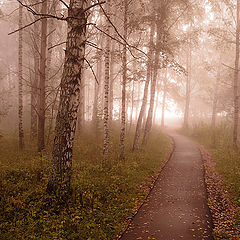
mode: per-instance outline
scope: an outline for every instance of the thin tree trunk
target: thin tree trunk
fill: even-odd
[[[30,139],[33,140],[37,138],[37,124],[38,114],[37,110],[38,106],[38,94],[39,74],[39,28],[39,24],[37,23],[34,24],[33,35],[33,46],[34,66],[34,78],[32,79],[31,86],[31,124],[30,135]],[[35,8],[38,13],[38,5],[36,5]],[[38,17],[35,17],[35,21],[37,18]]]
[[[82,73],[80,87],[80,101],[79,105],[78,122],[78,131],[81,136],[84,130],[85,118],[85,96],[86,90],[85,92],[86,87],[85,80],[84,71],[82,68]]]
[[[71,188],[70,183],[71,177],[72,157],[72,153],[78,113],[80,90],[80,86],[84,61],[86,34],[87,12],[83,11],[89,5],[87,0],[71,0],[67,15],[72,17],[68,19],[68,28],[67,41],[65,55],[65,60],[61,84],[60,102],[56,120],[55,135],[52,154],[51,173],[47,187],[47,191],[51,193],[59,193],[64,196],[66,194],[70,192]]]
[[[185,104],[184,119],[183,127],[186,129],[190,128],[189,127],[189,114],[190,106],[191,88],[191,47],[189,43],[189,46],[187,56],[187,66],[188,72],[186,82],[186,100]]]
[[[233,88],[234,96],[234,112],[233,123],[234,121],[233,128],[233,146],[236,151],[238,148],[238,133],[239,115],[239,93],[238,84],[239,78],[238,80],[239,74],[239,46],[240,22],[239,15],[240,11],[240,0],[237,0],[237,4],[236,25],[236,52],[235,61],[234,80]]]
[[[105,70],[104,89],[104,134],[103,153],[103,161],[102,165],[104,169],[105,168],[108,167],[109,163],[108,161],[109,145],[109,87],[110,69],[110,65],[109,61],[110,55],[110,38],[108,37],[106,38],[105,57]],[[111,0],[107,0],[106,3],[107,10],[106,13],[109,14],[110,12]],[[110,30],[110,24],[107,19],[107,28],[106,33],[109,34]]]
[[[141,107],[139,115],[137,122],[133,145],[132,150],[133,151],[137,149],[139,149],[140,133],[141,135],[142,122],[145,115],[147,105],[148,91],[149,84],[151,77],[152,68],[153,50],[153,43],[155,28],[155,20],[152,20],[150,34],[149,49],[148,56],[147,71],[147,75],[145,84],[144,89],[144,93]],[[153,14],[155,14],[155,11],[153,11]]]
[[[129,133],[131,130],[133,119],[134,105],[134,100],[135,94],[134,96],[135,88],[135,81],[133,80],[132,90],[131,95],[132,96],[131,101],[131,109],[130,116],[130,120]]]
[[[110,69],[110,81],[109,92],[110,90],[109,97],[109,116],[110,124],[112,123],[113,119],[113,104],[114,82],[114,64],[115,66],[114,58],[115,42],[116,41],[111,41],[111,52]]]
[[[148,141],[150,132],[152,127],[153,113],[155,97],[155,93],[157,78],[158,72],[159,58],[160,52],[157,48],[155,55],[154,67],[153,78],[151,84],[151,93],[150,104],[149,108],[146,122],[144,132],[142,143],[142,145],[146,145]]]
[[[98,138],[98,125],[99,121],[98,117],[99,99],[99,93],[101,81],[102,69],[102,58],[100,58],[97,63],[97,74],[98,84],[95,80],[94,91],[94,95],[93,112],[93,116],[92,118],[94,131],[95,133],[95,137]]]
[[[151,83],[151,91],[150,104],[149,108],[146,122],[144,132],[142,143],[142,145],[146,145],[148,141],[150,133],[152,127],[153,117],[153,112],[155,99],[156,83],[157,83],[158,69],[160,53],[161,35],[162,34],[161,29],[161,24],[162,24],[160,20],[160,13],[158,13],[157,22],[156,20],[157,28],[157,35],[155,56],[154,63],[153,77]],[[164,11],[161,9],[159,9],[159,11]]]
[[[22,84],[23,78],[23,31],[21,30],[19,31],[19,35],[18,58],[18,75],[19,79],[18,88],[18,98],[19,104],[18,108],[19,122],[19,148],[22,150],[24,147],[24,141],[23,122],[23,82]],[[23,24],[23,7],[20,3],[19,6],[19,29],[21,29],[22,28]]]
[[[214,96],[212,110],[212,115],[211,124],[212,128],[215,128],[216,124],[217,107],[218,97],[218,91],[220,79],[221,62],[221,56],[219,59],[218,69],[217,72],[217,76],[214,89]]]
[[[126,91],[127,73],[127,47],[126,42],[123,47],[123,72],[122,91],[122,105],[121,124],[120,143],[120,160],[123,161],[125,160],[125,140],[126,122]],[[126,41],[127,39],[127,16],[128,0],[124,0],[124,31],[123,36]]]
[[[46,61],[47,41],[47,18],[45,18],[41,20],[42,24],[41,31],[41,41],[40,62],[40,72],[39,93],[39,101],[38,122],[38,151],[41,152],[45,147],[45,140],[44,142],[45,134],[45,109],[46,105],[45,100],[46,102],[45,95],[46,74]],[[45,14],[47,13],[48,2],[46,0],[42,2],[42,13]]]
[[[163,83],[164,81],[164,90],[163,95],[162,108],[162,112],[161,123],[161,127],[164,127],[165,123],[165,108],[166,102],[167,86],[167,75],[166,73]]]
[[[160,88],[159,90],[160,86],[159,88],[160,83],[159,86],[157,83],[157,91],[156,102],[154,110],[153,124],[156,124],[156,117],[159,104],[159,98]]]

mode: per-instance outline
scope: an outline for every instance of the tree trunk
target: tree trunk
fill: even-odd
[[[233,146],[236,151],[238,148],[238,133],[239,115],[239,91],[238,86],[239,68],[239,46],[240,22],[239,16],[240,10],[240,0],[237,0],[237,5],[236,24],[236,52],[235,61],[234,80],[234,84],[233,88],[234,96],[234,105],[233,130]]]
[[[131,100],[131,104],[130,119],[129,132],[131,131],[133,119],[134,105],[134,100],[135,94],[134,96],[135,88],[135,82],[136,81],[132,80],[132,85]]]
[[[143,139],[142,141],[142,145],[146,145],[148,141],[150,132],[152,127],[153,113],[155,98],[155,92],[157,80],[158,71],[159,59],[160,52],[157,48],[155,55],[154,67],[153,78],[151,84],[151,93],[150,104],[148,112],[148,114],[145,126]],[[156,37],[159,38],[159,37],[160,36]],[[160,34],[159,32],[158,34]]]
[[[159,104],[159,100],[160,88],[159,90],[160,86],[158,86],[162,84],[160,83],[161,84],[157,84],[157,91],[156,102],[154,110],[153,124],[156,124],[156,118],[157,116],[156,117],[157,113]]]
[[[23,78],[23,31],[21,30],[19,32],[19,40],[18,45],[19,43],[18,50],[18,75],[19,79],[18,88],[18,98],[19,104],[18,108],[19,124],[19,148],[22,150],[24,147],[24,141],[23,122],[23,82],[22,84]],[[23,7],[20,3],[19,6],[19,29],[21,29],[22,28],[23,24]]]
[[[86,87],[85,80],[84,71],[82,68],[82,73],[80,85],[80,101],[79,105],[78,122],[78,131],[81,136],[83,132],[84,131],[85,117],[85,96],[86,90],[85,92]]]
[[[126,122],[126,91],[127,73],[127,47],[126,42],[123,47],[123,72],[122,91],[122,105],[121,124],[120,143],[120,161],[124,161],[125,159],[125,140]],[[127,16],[128,0],[124,0],[124,31],[123,36],[126,41],[127,41]]]
[[[34,67],[34,76],[31,83],[31,121],[30,138],[31,140],[35,140],[37,137],[37,124],[38,114],[37,110],[38,106],[38,94],[39,74],[39,24],[37,23],[34,24],[33,35],[33,47]],[[35,8],[38,13],[38,5],[36,5]],[[35,17],[35,21],[37,18],[38,17]]]
[[[153,113],[155,98],[156,85],[157,81],[158,69],[160,53],[160,51],[162,28],[160,18],[160,13],[158,13],[156,24],[157,26],[157,35],[155,55],[154,63],[153,76],[151,83],[151,91],[150,104],[148,112],[148,114],[145,126],[143,139],[142,141],[142,145],[146,145],[148,141],[150,132],[152,127],[153,117]],[[159,11],[164,11],[161,9],[159,9]]]
[[[187,68],[188,72],[186,82],[186,99],[185,103],[184,120],[183,127],[186,129],[190,128],[189,127],[189,114],[190,106],[191,88],[191,48],[190,44],[189,44],[187,56]]]
[[[110,92],[109,97],[109,116],[110,124],[113,120],[113,103],[114,99],[113,101],[114,85],[114,64],[115,66],[114,57],[115,45],[115,41],[111,41],[111,52],[110,69],[110,84],[109,88]]]
[[[110,69],[110,65],[109,61],[110,55],[110,38],[108,37],[106,38],[105,57],[105,70],[104,89],[104,134],[103,153],[103,160],[102,164],[103,168],[104,168],[108,167],[109,163],[108,161],[109,145],[109,87]],[[111,3],[111,0],[107,0],[106,2],[106,6],[107,8],[106,13],[109,15]],[[107,19],[107,28],[106,33],[109,34],[110,30],[110,24]]]
[[[166,102],[167,86],[167,74],[166,74],[163,82],[164,84],[163,100],[162,103],[162,113],[161,122],[161,126],[164,127],[165,123],[165,106]]]
[[[47,187],[47,191],[51,193],[59,193],[63,196],[71,191],[70,185],[72,161],[72,153],[77,120],[80,94],[80,88],[85,51],[86,29],[87,17],[88,13],[83,11],[88,5],[88,1],[82,0],[71,0],[68,12],[69,17],[67,21],[68,25],[67,44],[66,42],[65,60],[61,82],[60,101],[56,120],[55,135],[52,154],[51,173]]]
[[[148,90],[149,84],[151,77],[152,68],[153,50],[153,43],[155,28],[155,20],[152,20],[150,34],[149,48],[148,55],[147,69],[147,73],[146,80],[144,88],[144,94],[140,111],[139,116],[137,122],[133,145],[132,150],[133,151],[137,149],[139,149],[139,143],[142,125],[142,123],[146,110],[148,94]],[[153,11],[153,14],[155,14],[155,11]]]
[[[220,56],[219,61],[217,73],[217,76],[214,89],[214,96],[212,110],[212,115],[211,124],[212,128],[215,128],[216,124],[217,107],[218,99],[218,91],[220,79],[221,62],[221,58]]]
[[[47,18],[45,18],[41,20],[42,24],[41,29],[41,40],[40,61],[40,72],[39,93],[39,101],[38,122],[38,151],[41,152],[45,147],[44,137],[45,133],[45,111],[46,106],[45,101],[46,101],[45,97],[45,93],[46,73],[46,61],[47,41]],[[42,13],[45,14],[47,13],[48,2],[46,0],[42,2]]]

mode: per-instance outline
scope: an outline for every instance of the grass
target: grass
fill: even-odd
[[[113,239],[128,225],[126,220],[134,211],[134,207],[146,197],[151,181],[150,176],[155,175],[160,166],[162,165],[167,153],[171,148],[170,140],[155,129],[152,133],[149,143],[145,148],[136,153],[131,152],[131,145],[133,133],[129,133],[126,151],[126,159],[125,163],[118,163],[119,135],[118,131],[112,131],[110,156],[111,164],[111,168],[107,170],[101,168],[102,153],[101,144],[97,143],[93,135],[87,133],[76,140],[74,148],[73,165],[73,174],[72,181],[73,193],[69,201],[59,201],[59,199],[48,196],[45,191],[48,178],[49,164],[51,157],[49,150],[41,156],[34,151],[32,147],[28,147],[22,152],[18,152],[16,139],[12,138],[4,138],[0,140],[0,239],[109,239]]]
[[[239,208],[239,215],[240,213],[240,180],[239,182],[240,176],[240,156],[239,152],[234,151],[232,144],[232,128],[226,123],[222,123],[214,129],[203,123],[198,125],[193,128],[186,132],[186,130],[184,133],[193,138],[200,143],[209,149],[216,163],[216,167],[217,169],[223,177],[225,186],[231,194],[234,201],[238,204]],[[237,219],[237,222],[240,223],[240,219]]]

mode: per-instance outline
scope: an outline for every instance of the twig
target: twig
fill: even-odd
[[[87,59],[85,58],[83,59],[86,61],[90,68],[93,74],[98,85],[99,85],[99,81],[98,81],[95,73],[91,65]]]

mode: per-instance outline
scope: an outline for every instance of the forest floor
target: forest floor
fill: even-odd
[[[111,240],[116,238],[128,225],[131,219],[148,194],[161,169],[172,150],[171,139],[162,134],[159,128],[154,128],[149,140],[149,144],[136,152],[132,152],[131,148],[134,135],[134,131],[128,132],[128,137],[126,141],[126,159],[124,163],[119,162],[119,126],[112,127],[109,157],[110,169],[101,168],[102,156],[102,133],[99,129],[98,139],[91,129],[91,125],[87,125],[85,134],[77,138],[74,145],[73,168],[72,185],[73,193],[67,201],[63,201],[57,197],[50,196],[45,192],[49,174],[49,164],[51,160],[51,147],[41,154],[36,153],[35,144],[26,143],[25,151],[18,151],[17,138],[5,135],[0,141],[0,239],[8,240],[17,239],[46,239],[93,240]]]
[[[160,174],[155,186],[146,201],[139,210],[129,227],[121,239],[123,240],[140,239],[163,239],[167,240],[180,239],[212,239],[212,229],[211,218],[207,202],[207,196],[206,187],[204,179],[204,169],[201,154],[197,145],[188,138],[173,132],[166,132],[174,139],[175,145],[175,149],[171,158]]]

